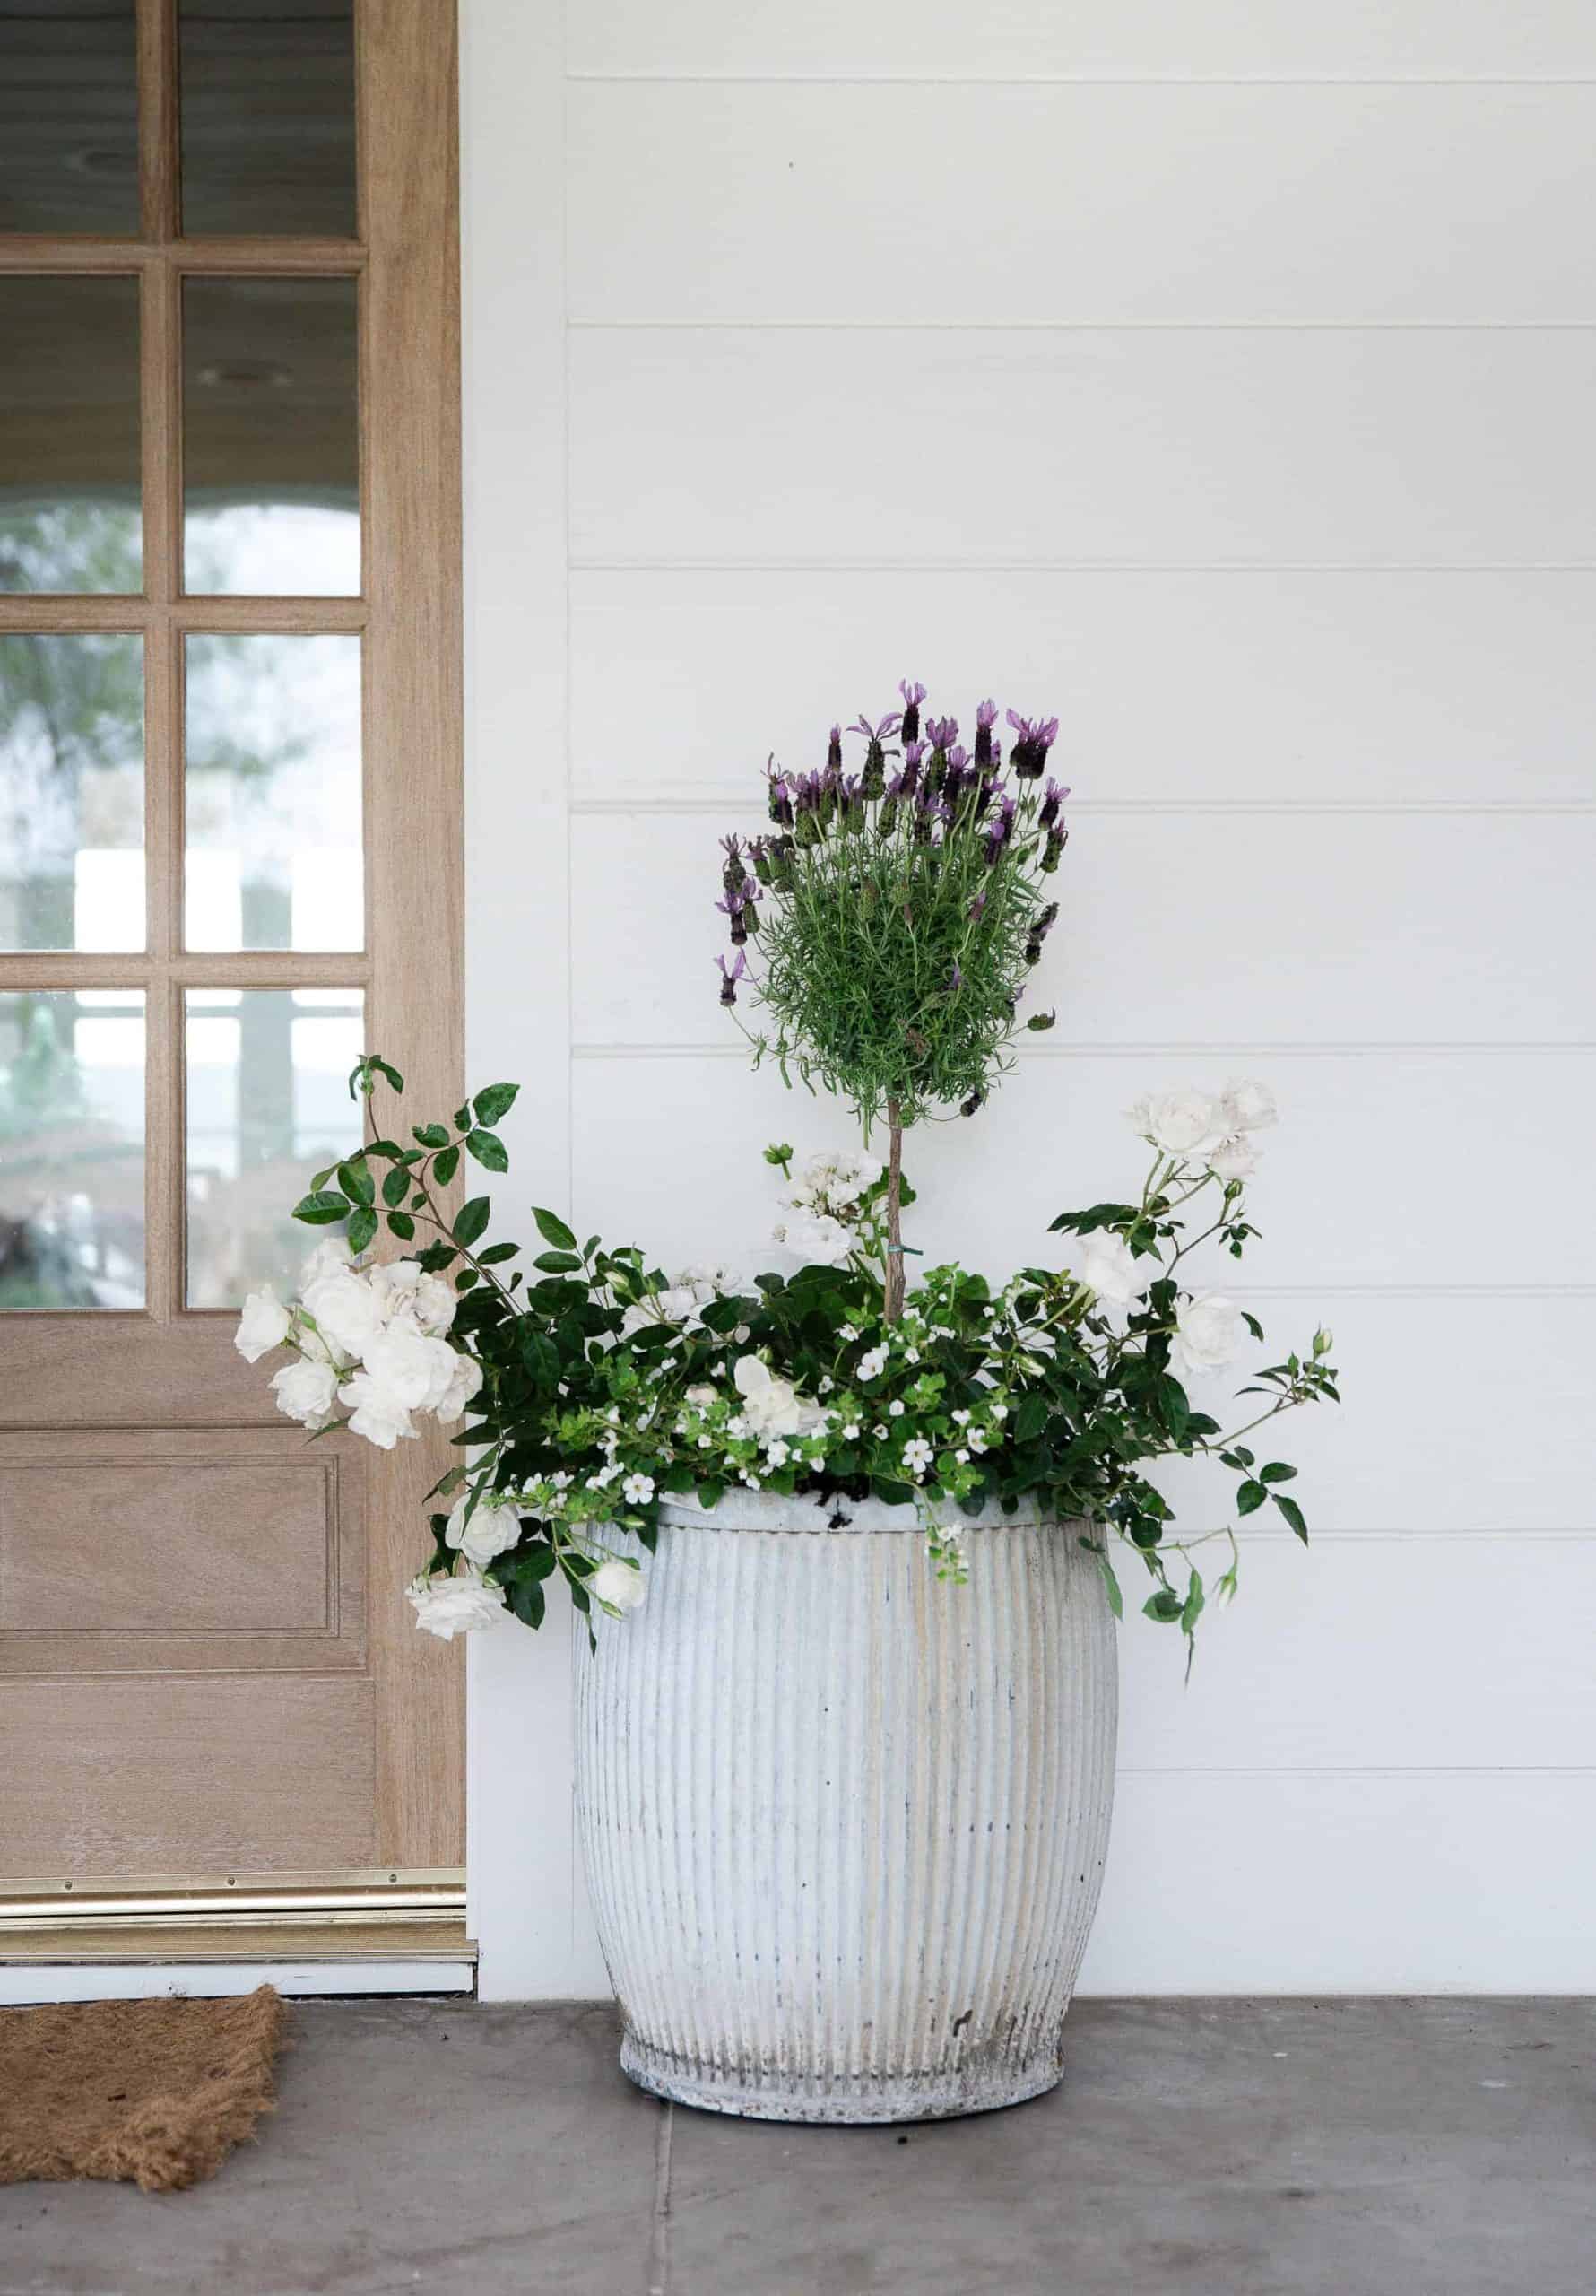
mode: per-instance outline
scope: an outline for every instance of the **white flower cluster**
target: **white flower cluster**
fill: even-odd
[[[449,1286],[410,1259],[366,1266],[337,1239],[320,1243],[306,1263],[298,1298],[285,1302],[268,1286],[247,1296],[234,1342],[239,1352],[251,1363],[278,1344],[295,1348],[297,1359],[275,1374],[271,1383],[280,1411],[316,1431],[331,1423],[343,1405],[353,1431],[386,1450],[417,1433],[412,1414],[431,1413],[445,1423],[457,1420],[482,1384],[480,1364],[447,1339],[457,1302]]]
[[[679,1325],[689,1331],[699,1327],[701,1307],[736,1288],[734,1273],[723,1265],[701,1265],[684,1268],[669,1286],[627,1308],[623,1318],[622,1336],[628,1336],[654,1324]]]
[[[1251,1135],[1279,1120],[1274,1099],[1267,1085],[1242,1079],[1229,1083],[1217,1096],[1190,1087],[1140,1098],[1126,1113],[1132,1128],[1164,1154],[1181,1162],[1207,1169],[1223,1182],[1247,1178],[1257,1168],[1257,1146]]]
[[[806,1264],[838,1265],[851,1251],[859,1198],[882,1178],[884,1169],[879,1161],[850,1152],[820,1152],[807,1158],[783,1198],[784,1216],[773,1229],[773,1240],[782,1244]]]

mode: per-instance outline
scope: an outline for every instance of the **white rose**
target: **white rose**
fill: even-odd
[[[346,1265],[333,1267],[306,1284],[301,1305],[328,1342],[344,1356],[356,1359],[363,1358],[368,1345],[382,1334],[386,1321],[384,1306],[365,1275]]]
[[[1183,1300],[1177,1309],[1175,1332],[1172,1344],[1172,1356],[1180,1369],[1192,1374],[1221,1368],[1235,1358],[1242,1340],[1241,1311],[1231,1300],[1217,1293]]]
[[[1101,1300],[1122,1306],[1143,1296],[1161,1273],[1161,1264],[1156,1256],[1137,1257],[1121,1238],[1106,1231],[1097,1231],[1084,1239],[1080,1278]]]
[[[483,1385],[483,1375],[481,1365],[473,1356],[452,1349],[455,1367],[448,1384],[432,1409],[440,1423],[447,1424],[459,1418]]]
[[[1267,1085],[1253,1080],[1234,1080],[1227,1085],[1221,1097],[1221,1105],[1227,1130],[1253,1131],[1270,1127],[1278,1122],[1278,1110],[1272,1091]]]
[[[373,1267],[368,1279],[388,1320],[409,1318],[428,1336],[440,1336],[449,1330],[457,1305],[456,1294],[440,1278],[421,1269],[417,1262],[406,1259]]]
[[[273,1376],[271,1385],[280,1412],[310,1428],[318,1429],[332,1420],[338,1382],[336,1372],[330,1364],[298,1355],[295,1359]]]
[[[417,1432],[403,1405],[395,1398],[391,1390],[363,1371],[357,1371],[338,1388],[338,1399],[351,1410],[351,1431],[381,1448],[392,1449],[399,1439],[413,1437]]]
[[[1193,1089],[1183,1089],[1139,1100],[1126,1114],[1137,1131],[1149,1137],[1165,1154],[1184,1160],[1201,1160],[1231,1128],[1214,1097]]]
[[[450,1642],[457,1633],[475,1631],[493,1622],[503,1611],[505,1599],[502,1588],[486,1584],[475,1568],[463,1558],[452,1575],[420,1573],[405,1591],[416,1613],[417,1625]]]
[[[469,1563],[481,1570],[507,1548],[515,1544],[521,1527],[513,1509],[501,1505],[492,1494],[480,1500],[468,1523],[465,1517],[470,1496],[466,1494],[458,1500],[450,1513],[445,1532],[446,1544],[462,1552]]]
[[[233,1344],[240,1354],[251,1364],[284,1341],[291,1326],[291,1313],[269,1285],[247,1295]]]
[[[847,1257],[852,1245],[848,1231],[828,1213],[800,1211],[776,1225],[772,1237],[806,1265],[836,1265]]]
[[[712,1385],[698,1384],[688,1388],[685,1394],[685,1400],[701,1410],[710,1407],[717,1399],[717,1392]]]
[[[646,1588],[641,1571],[629,1562],[612,1559],[600,1565],[585,1583],[590,1596],[609,1609],[624,1613],[638,1608],[645,1599]]]
[[[301,1291],[322,1276],[351,1264],[353,1257],[345,1236],[324,1238],[308,1254],[302,1268],[300,1281]]]
[[[1223,1182],[1245,1179],[1253,1175],[1258,1165],[1258,1153],[1247,1134],[1237,1132],[1222,1140],[1208,1157],[1208,1169]]]
[[[810,1432],[825,1424],[825,1413],[818,1406],[802,1401],[791,1383],[772,1374],[759,1356],[750,1355],[739,1359],[734,1369],[734,1382],[742,1399],[743,1414],[756,1437],[796,1435]]]

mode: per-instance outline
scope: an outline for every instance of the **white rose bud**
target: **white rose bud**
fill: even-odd
[[[590,1596],[610,1610],[623,1613],[637,1609],[645,1600],[646,1588],[641,1572],[635,1565],[623,1561],[612,1559],[600,1565],[585,1583]]]
[[[291,1326],[290,1311],[269,1285],[247,1295],[233,1344],[246,1361],[252,1363],[284,1341]]]
[[[513,1509],[496,1504],[490,1496],[480,1500],[468,1522],[465,1518],[470,1494],[464,1494],[452,1509],[445,1530],[445,1544],[463,1553],[468,1561],[481,1570],[517,1540],[520,1524]]]
[[[1258,1164],[1258,1152],[1251,1138],[1245,1133],[1236,1132],[1219,1143],[1208,1158],[1208,1169],[1223,1183],[1244,1180],[1254,1174]]]
[[[1134,1128],[1149,1138],[1167,1155],[1184,1161],[1203,1160],[1233,1126],[1212,1096],[1192,1089],[1183,1089],[1140,1100],[1128,1113]]]

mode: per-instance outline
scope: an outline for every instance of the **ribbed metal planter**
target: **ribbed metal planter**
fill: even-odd
[[[1049,2089],[1060,2078],[1062,2028],[1098,1897],[1111,1813],[1117,1685],[1114,1626],[1098,1570],[1070,1528],[993,1514],[967,1529],[967,1585],[938,1582],[914,1510],[863,1504],[836,1527],[812,1503],[744,1493],[711,1512],[666,1507],[641,1610],[600,1624],[596,1654],[577,1621],[577,1810],[603,1948],[624,2017],[623,2069],[647,2091],[714,2110],[787,2121],[864,2123],[956,2115],[1005,2106]]]

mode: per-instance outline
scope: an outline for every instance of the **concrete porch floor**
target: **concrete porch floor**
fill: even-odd
[[[866,2131],[796,2130],[663,2108],[631,2089],[616,2067],[614,2013],[606,2006],[483,2006],[464,2002],[308,2002],[296,2007],[277,2114],[209,2186],[152,2199],[128,2187],[31,2185],[0,2190],[0,2288],[12,2296],[230,2291],[232,2296],[378,2296],[412,2289],[529,2296],[1587,2296],[1596,2282],[1596,2001],[1396,2000],[1081,2002],[1071,2014],[1066,2082],[1047,2099],[973,2120]]]

